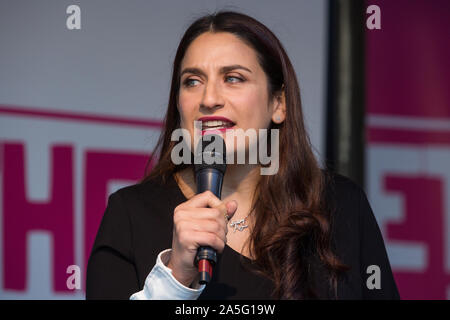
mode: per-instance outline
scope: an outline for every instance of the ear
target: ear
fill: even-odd
[[[272,120],[274,123],[279,124],[285,121],[286,115],[285,91],[283,89],[282,91],[274,97],[273,105]]]

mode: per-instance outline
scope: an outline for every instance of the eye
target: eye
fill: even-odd
[[[192,82],[197,81],[198,81],[197,79],[193,79],[187,78],[189,79],[184,80],[183,85],[186,87],[191,87],[195,85],[196,84]]]
[[[243,82],[245,80],[240,78],[239,77],[233,76],[232,76],[226,76],[226,82],[233,83]],[[233,81],[228,81],[229,79],[233,79]]]

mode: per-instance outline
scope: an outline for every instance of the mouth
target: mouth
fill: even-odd
[[[235,125],[236,124],[232,121],[226,118],[220,117],[205,117],[198,120],[202,121],[202,134],[208,133],[212,133],[214,131],[224,132],[224,131],[232,129]]]

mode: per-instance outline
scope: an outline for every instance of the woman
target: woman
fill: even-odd
[[[162,133],[157,146],[160,155],[158,163],[141,183],[122,189],[111,195],[88,263],[87,298],[160,299],[222,299],[259,298],[304,299],[319,298],[332,299],[399,298],[386,253],[382,237],[364,193],[358,186],[342,176],[333,176],[321,170],[313,154],[303,121],[299,89],[294,69],[280,42],[271,31],[253,18],[234,12],[221,12],[197,19],[187,30],[180,42],[174,61],[169,103]],[[172,131],[182,127],[192,136],[196,135],[194,121],[202,121],[202,134],[214,129],[224,136],[228,150],[230,142],[223,131],[241,129],[277,129],[279,133],[279,170],[273,175],[260,175],[261,164],[228,165],[224,179],[221,200],[209,192],[197,194],[192,164],[175,165],[170,156],[176,142],[171,140]],[[212,246],[219,254],[211,282],[207,286],[198,284],[198,272],[193,263],[198,246]],[[370,278],[366,271],[372,265],[379,267],[379,273]],[[247,150],[250,146],[237,144],[232,151]]]

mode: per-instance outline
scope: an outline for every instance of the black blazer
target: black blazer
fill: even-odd
[[[128,299],[134,293],[142,290],[146,278],[156,262],[157,255],[164,249],[171,248],[174,208],[186,200],[173,177],[165,185],[157,179],[123,188],[110,195],[107,207],[100,225],[88,264],[87,272],[86,299]],[[333,216],[332,237],[336,253],[342,262],[351,268],[339,281],[337,289],[338,299],[399,299],[399,294],[392,273],[381,234],[378,226],[363,190],[349,179],[336,174],[327,184],[327,192],[334,199],[336,210]],[[273,287],[271,281],[256,275],[244,267],[250,261],[226,245],[214,270],[212,279],[198,299],[269,299]],[[373,271],[368,274],[366,269],[373,264],[379,267],[381,288],[368,289],[367,282]],[[317,287],[322,299],[333,298],[327,281],[318,267]]]

